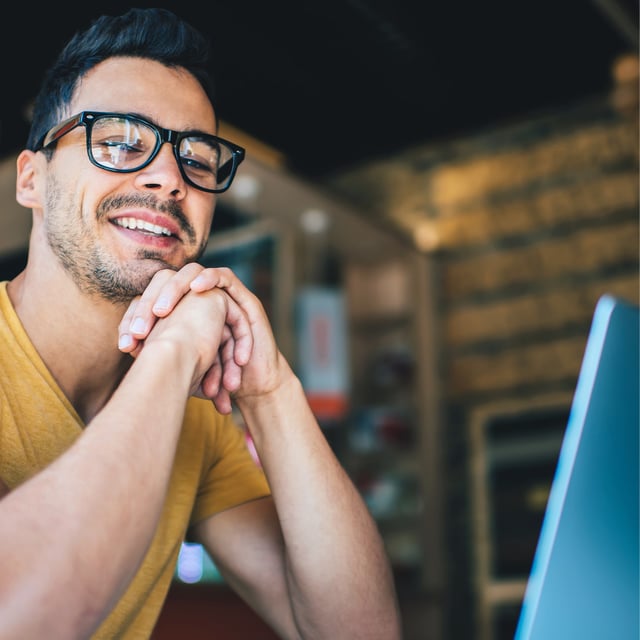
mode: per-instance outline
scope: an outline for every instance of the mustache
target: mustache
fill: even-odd
[[[142,207],[169,215],[173,220],[177,222],[182,232],[186,234],[191,242],[195,242],[196,236],[195,231],[190,224],[179,203],[175,201],[160,201],[154,194],[132,194],[126,195],[122,194],[105,198],[99,205],[97,210],[97,214],[99,218],[105,217],[112,211],[127,207]]]

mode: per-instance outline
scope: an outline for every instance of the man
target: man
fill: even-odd
[[[26,270],[0,288],[0,630],[1,638],[137,638],[150,636],[171,581],[180,545],[186,535],[203,544],[228,582],[283,638],[399,638],[400,632],[393,582],[378,532],[358,494],[333,455],[306,402],[302,387],[277,348],[262,306],[229,269],[204,269],[197,262],[207,241],[217,193],[227,189],[244,152],[239,147],[216,137],[216,120],[205,70],[205,39],[173,15],[161,10],[132,10],[118,18],[102,18],[72,39],[51,69],[36,100],[28,146],[17,159],[17,201],[34,212]],[[264,472],[254,464],[230,415],[232,397],[251,432]]]

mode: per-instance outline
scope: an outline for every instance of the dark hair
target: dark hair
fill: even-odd
[[[119,16],[100,16],[86,30],[78,32],[70,39],[46,74],[34,104],[31,126],[27,141],[27,148],[33,150],[40,139],[54,126],[67,116],[66,108],[71,101],[78,83],[85,74],[99,63],[111,57],[130,56],[152,59],[170,67],[183,67],[198,80],[213,104],[213,82],[208,69],[210,45],[203,35],[189,24],[166,9],[156,8],[143,9],[134,8]]]

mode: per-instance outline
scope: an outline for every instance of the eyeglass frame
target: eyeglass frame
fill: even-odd
[[[161,127],[150,121],[137,115],[112,112],[86,111],[78,113],[56,125],[43,135],[33,149],[36,152],[46,149],[72,130],[81,125],[85,125],[85,139],[87,153],[91,163],[98,168],[115,173],[131,173],[142,170],[150,164],[156,157],[164,143],[171,144],[181,175],[188,184],[200,190],[210,193],[221,193],[225,191],[231,186],[238,167],[245,157],[245,149],[237,144],[215,135],[196,130],[178,131]],[[124,118],[143,124],[156,133],[156,145],[149,157],[139,167],[126,169],[104,166],[95,160],[91,146],[91,134],[94,122],[104,117]],[[231,151],[231,158],[232,166],[226,184],[220,188],[211,189],[198,185],[187,175],[182,163],[179,151],[179,145],[183,139],[194,136],[212,140],[216,143],[227,146]]]

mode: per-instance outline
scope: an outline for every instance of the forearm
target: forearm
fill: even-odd
[[[400,637],[396,600],[392,577],[379,533],[360,496],[331,450],[310,409],[299,381],[291,372],[283,386],[264,399],[241,399],[239,406],[250,429],[271,486],[285,542],[285,569],[294,616],[302,637],[327,638],[359,638],[392,640]]]
[[[60,638],[86,637],[108,613],[133,576],[151,540],[162,507],[192,374],[171,347],[162,344],[141,354],[112,398],[71,448],[48,467],[3,498],[0,503],[0,620],[3,638],[47,637]]]

